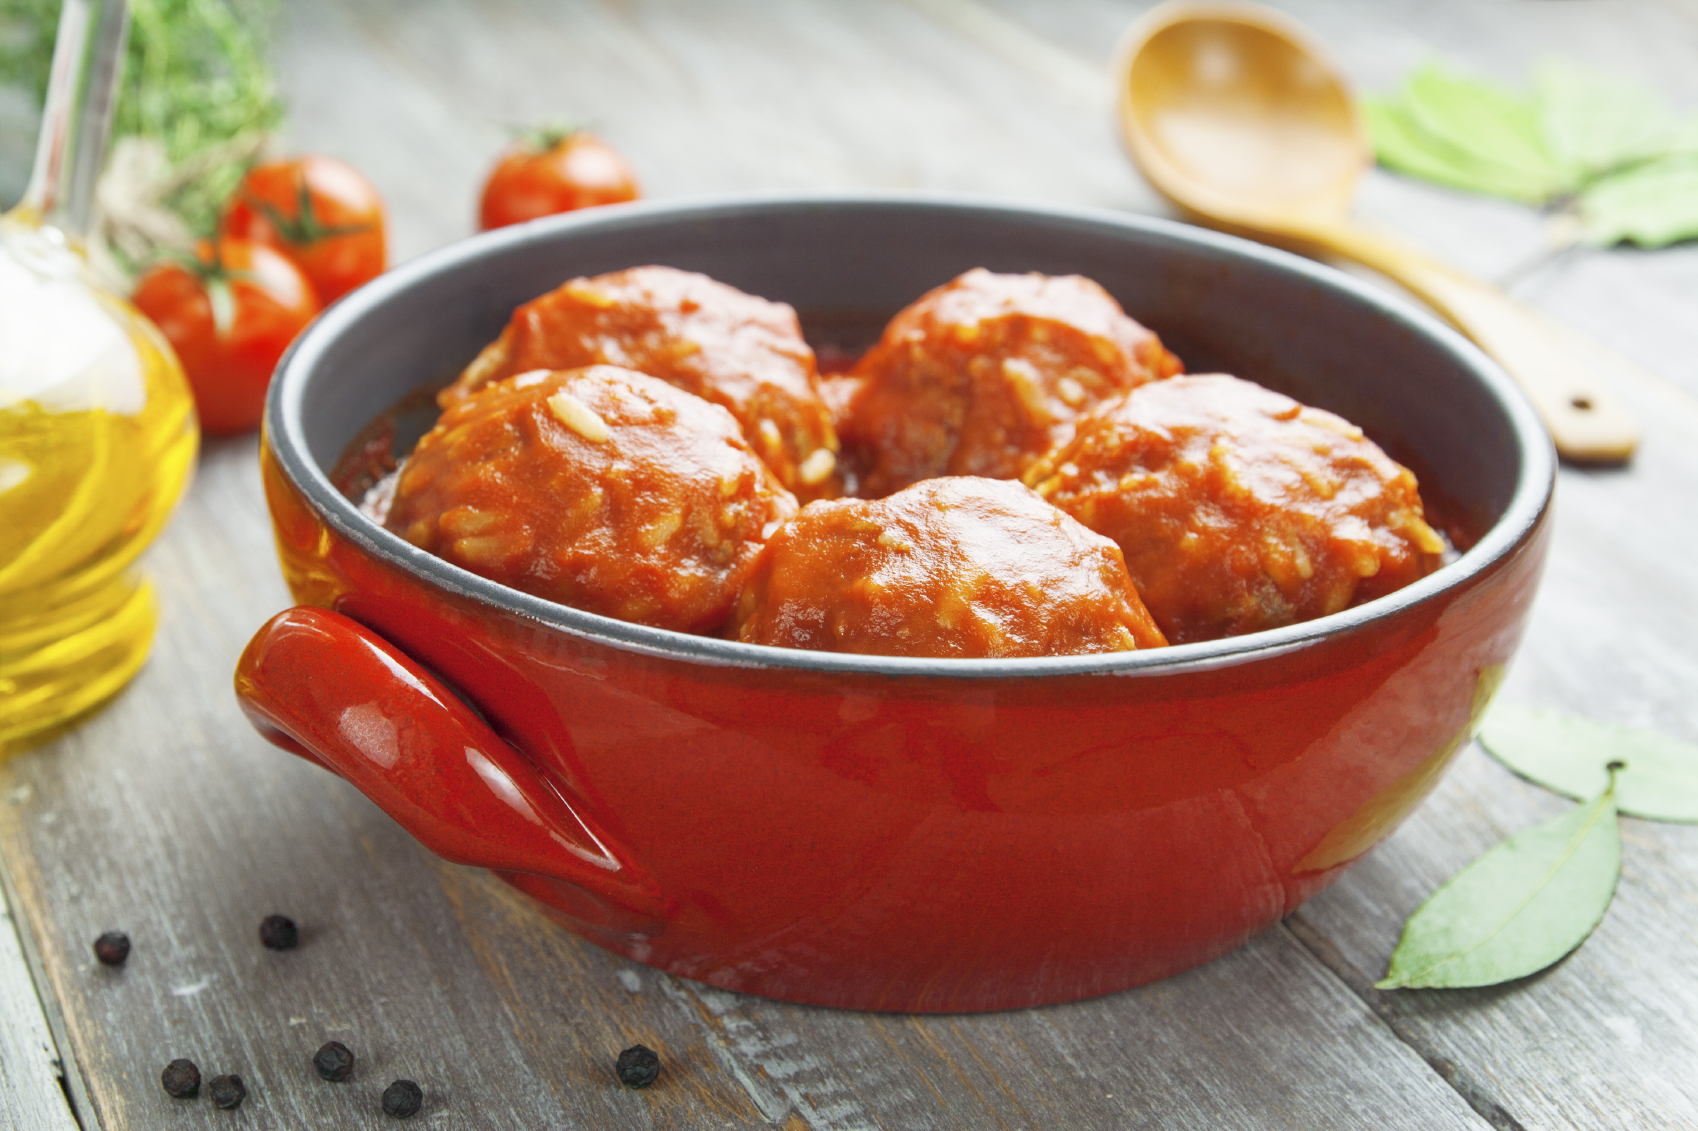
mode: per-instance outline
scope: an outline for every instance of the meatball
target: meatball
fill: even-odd
[[[1028,471],[1038,493],[1092,529],[1117,541],[1142,599],[1170,641],[1182,643],[1259,631],[1325,615],[1403,587],[1435,567],[1445,545],[1425,521],[1414,474],[1387,457],[1360,429],[1337,416],[1233,376],[1178,377],[1138,388],[1080,419],[1073,440]]]
[[[1152,333],[1127,316],[1113,298],[1097,284],[1080,276],[1005,275],[977,268],[932,291],[898,314],[853,371],[863,384],[839,422],[859,478],[858,493],[874,498],[940,474],[1016,478],[1034,461],[1070,436],[1077,416],[1105,398],[1180,371],[1181,366]]]
[[[450,407],[418,445],[400,472],[386,525],[421,548],[492,580],[570,606],[632,622],[689,632],[714,632],[723,624],[771,529],[796,510],[796,502],[750,449],[729,412],[651,377],[610,365],[560,372],[538,370],[505,379]]]
[[[744,293],[703,275],[659,266],[646,266],[589,278],[577,278],[518,308],[500,338],[484,350],[439,399],[445,409],[497,379],[537,369],[564,369],[607,363],[643,372],[729,410],[739,423],[744,436],[785,487],[811,498],[832,492],[837,443],[828,408],[820,396],[814,353],[804,340],[793,308]]]
[[[1136,595],[1114,543],[1094,534],[1018,483],[969,477],[930,479],[876,502],[848,499],[810,503],[774,535],[738,600],[735,633],[744,642],[827,651],[910,656],[981,658],[1116,652],[1164,645],[1164,639]]]

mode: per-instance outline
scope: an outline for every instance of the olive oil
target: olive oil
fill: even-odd
[[[0,405],[0,748],[72,718],[122,687],[146,656],[156,617],[152,590],[125,570],[161,528],[187,477],[198,442],[192,398],[176,359],[151,324],[132,307],[87,285],[75,255],[9,218],[0,222]]]
[[[80,251],[104,152],[127,19],[124,0],[64,0],[34,171],[23,203],[0,219],[0,754],[27,737],[69,721],[111,695],[132,676],[147,654],[156,619],[153,591],[127,568],[161,528],[186,481],[199,439],[191,394],[170,346],[139,311],[94,284]]]

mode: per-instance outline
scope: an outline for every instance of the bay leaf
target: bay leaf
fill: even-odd
[[[1547,152],[1576,184],[1626,164],[1661,155],[1673,141],[1675,122],[1667,106],[1653,94],[1629,82],[1571,61],[1555,59],[1542,62],[1535,73],[1535,101],[1538,126]]]
[[[1698,237],[1698,154],[1685,154],[1662,158],[1594,182],[1581,193],[1579,203],[1583,240],[1598,246],[1608,246],[1626,240],[1648,249]]]
[[[1530,975],[1557,962],[1584,942],[1603,917],[1614,894],[1620,870],[1620,842],[1613,782],[1594,800],[1522,832],[1487,851],[1441,887],[1408,919],[1379,989],[1491,986]]]
[[[1616,804],[1621,813],[1654,820],[1698,823],[1698,746],[1652,731],[1634,729],[1568,714],[1500,702],[1490,709],[1478,739],[1484,748],[1512,771],[1545,788],[1578,799],[1595,796],[1608,780],[1607,764],[1615,760],[1626,764],[1616,777]]]
[[[1698,154],[1698,114],[1693,114],[1678,122],[1672,127],[1669,135],[1668,148],[1669,155],[1690,154]]]
[[[1524,178],[1512,173],[1507,175],[1496,165],[1482,165],[1465,152],[1424,130],[1403,103],[1395,99],[1371,98],[1364,100],[1362,108],[1377,161],[1388,168],[1453,188],[1515,199],[1538,201],[1543,197],[1528,195],[1528,186]]]
[[[1426,132],[1464,154],[1479,169],[1489,169],[1500,183],[1517,186],[1516,198],[1539,202],[1571,187],[1571,181],[1546,150],[1533,99],[1487,82],[1458,74],[1434,61],[1412,71],[1404,87],[1403,101],[1414,121]]]

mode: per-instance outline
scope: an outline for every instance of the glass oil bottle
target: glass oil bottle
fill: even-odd
[[[32,177],[22,203],[0,218],[0,754],[95,707],[123,686],[145,660],[158,615],[152,588],[129,568],[159,531],[185,485],[199,440],[191,393],[171,348],[144,315],[94,282],[81,255],[111,122],[129,15],[124,0],[64,0]]]

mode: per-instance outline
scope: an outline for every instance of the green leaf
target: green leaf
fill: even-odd
[[[1684,154],[1698,154],[1698,113],[1672,125],[1669,135],[1668,149],[1669,155]]]
[[[1626,240],[1650,249],[1698,237],[1698,154],[1686,154],[1660,159],[1602,179],[1589,186],[1579,197],[1582,239],[1591,244],[1604,247]]]
[[[1618,761],[1626,764],[1616,779],[1616,804],[1621,813],[1656,820],[1698,823],[1698,747],[1652,731],[1637,730],[1567,714],[1499,703],[1486,716],[1479,739],[1484,748],[1512,771],[1548,789],[1579,799],[1594,796],[1607,782],[1606,764]]]
[[[276,16],[277,0],[129,0],[131,25],[114,118],[113,137],[142,136],[160,142],[173,166],[210,154],[245,134],[272,131],[282,119],[283,109],[267,59],[267,38]],[[61,0],[0,0],[0,86],[21,86],[39,102],[45,92]],[[212,160],[167,201],[197,235],[211,235],[224,200],[246,172],[247,159]]]
[[[0,5],[0,86],[14,86],[27,92],[38,106],[45,94],[56,32],[61,0],[5,0]]]
[[[1402,103],[1384,99],[1368,98],[1363,103],[1364,116],[1379,164],[1407,174],[1463,190],[1525,200],[1526,186],[1522,179],[1513,175],[1505,177],[1496,166],[1483,166],[1464,152],[1425,131]]]
[[[1620,843],[1613,782],[1594,800],[1510,838],[1479,857],[1429,898],[1408,921],[1379,988],[1464,987],[1492,985],[1531,975],[1555,963],[1581,944],[1602,919],[1613,896],[1620,870]]]
[[[266,39],[276,5],[275,0],[130,0],[132,26],[113,128],[113,138],[134,134],[161,142],[173,166],[216,149],[244,134],[271,130],[281,121],[283,110],[266,57]],[[167,201],[197,235],[211,235],[224,202],[246,171],[246,160],[224,160],[207,169]]]
[[[1675,126],[1669,110],[1656,96],[1630,83],[1572,62],[1551,59],[1538,66],[1535,88],[1538,127],[1548,154],[1576,182],[1664,153],[1671,141]]]
[[[1546,151],[1533,99],[1491,84],[1453,73],[1439,63],[1428,63],[1409,75],[1402,100],[1413,120],[1424,131],[1467,157],[1478,169],[1487,170],[1500,184],[1517,186],[1516,197],[1540,201],[1571,187],[1571,180]]]

